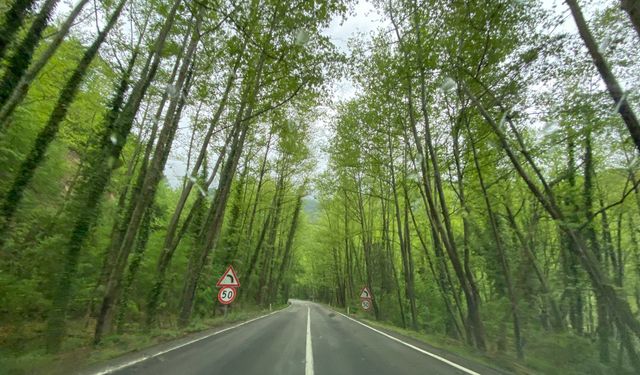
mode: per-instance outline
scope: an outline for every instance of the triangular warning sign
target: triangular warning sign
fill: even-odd
[[[222,276],[218,281],[216,285],[218,287],[239,287],[240,283],[235,271],[231,265],[229,265],[229,266]]]
[[[371,294],[368,288],[368,287],[365,286],[361,291],[360,296],[360,298],[365,299],[372,299]]]

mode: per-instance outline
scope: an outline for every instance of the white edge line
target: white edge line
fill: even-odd
[[[435,354],[429,352],[413,345],[403,341],[395,337],[361,322],[346,315],[339,312],[336,312],[346,318],[367,328],[386,337],[399,343],[431,357],[441,361],[466,373],[472,375],[480,375],[479,373],[464,367],[442,357]]]
[[[285,308],[254,318],[232,326],[212,333],[208,335],[177,345],[151,355],[147,355],[120,365],[114,366],[98,372],[92,373],[94,375],[105,375],[125,368],[156,357],[186,346],[225,332],[239,327],[280,312],[292,305],[290,305]]]
[[[310,307],[308,306],[307,326],[306,347],[305,375],[314,375],[313,357],[312,346],[310,327]]]

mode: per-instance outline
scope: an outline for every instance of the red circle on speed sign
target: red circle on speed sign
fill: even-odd
[[[226,305],[232,303],[236,296],[236,289],[232,287],[224,287],[219,290],[218,297],[218,301],[222,304]]]

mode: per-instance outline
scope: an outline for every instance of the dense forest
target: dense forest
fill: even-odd
[[[575,1],[495,0],[491,1],[371,0],[382,25],[370,35],[355,35],[345,53],[326,32],[330,25],[353,14],[358,2],[343,0],[292,1],[156,0],[1,0],[0,25],[0,369],[28,373],[79,348],[99,350],[132,334],[151,335],[163,328],[182,332],[220,314],[215,281],[230,263],[243,283],[232,311],[251,311],[285,304],[291,296],[357,310],[360,287],[370,286],[373,308],[361,317],[432,336],[504,363],[518,373],[637,373],[640,369],[640,101],[640,4],[636,1]],[[353,96],[336,95],[336,82],[347,80],[356,88]],[[326,128],[326,148],[318,140],[317,127]]]

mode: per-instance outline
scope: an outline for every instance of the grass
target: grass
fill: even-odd
[[[68,332],[61,351],[55,354],[46,353],[43,340],[44,324],[34,323],[21,327],[19,338],[0,337],[0,374],[66,374],[96,363],[100,363],[127,353],[138,351],[162,343],[177,339],[193,333],[251,319],[264,314],[268,311],[260,308],[246,308],[242,310],[231,311],[226,317],[221,316],[206,318],[194,318],[190,325],[184,329],[180,329],[172,322],[161,328],[155,328],[147,332],[138,325],[128,325],[123,333],[106,336],[98,347],[94,347],[91,343],[93,325],[83,321],[69,321]],[[274,306],[274,310],[282,308],[286,305]]]

